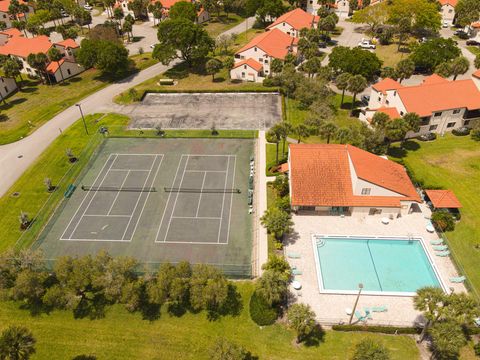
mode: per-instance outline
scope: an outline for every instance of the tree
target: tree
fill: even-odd
[[[478,20],[480,16],[480,3],[476,0],[459,0],[455,7],[455,11],[456,23],[462,27],[465,27]]]
[[[348,88],[350,79],[352,75],[348,72],[344,72],[337,76],[336,80],[335,78],[335,83],[337,88],[342,91],[341,103],[340,107],[342,107],[344,102],[344,98],[345,92]]]
[[[281,197],[287,196],[289,193],[289,185],[288,176],[282,174],[275,177],[275,179],[272,183],[272,187],[275,191],[278,196]]]
[[[394,68],[386,66],[381,69],[380,77],[384,79],[386,78],[390,78],[397,81],[398,77]]]
[[[405,122],[407,129],[407,131],[411,131],[415,133],[419,132],[420,130],[421,119],[419,115],[415,113],[411,112],[409,112],[403,116],[403,121]]]
[[[387,150],[392,142],[397,141],[403,141],[407,132],[409,131],[409,125],[402,118],[398,118],[388,122],[385,128],[385,134],[387,141]]]
[[[320,71],[322,67],[320,57],[315,56],[310,58],[301,65],[301,70],[307,73],[308,77],[310,78],[312,77]]]
[[[22,301],[29,306],[36,306],[41,305],[43,296],[46,290],[45,282],[49,276],[45,272],[41,271],[36,271],[25,269],[18,274],[15,280],[14,285],[12,289],[12,295],[13,299],[17,300]]]
[[[352,360],[390,360],[390,355],[387,349],[383,345],[376,342],[370,339],[364,339],[358,343],[355,347],[355,351]]]
[[[424,287],[417,290],[417,294],[415,296],[413,300],[415,309],[422,312],[424,317],[426,320],[419,341],[423,341],[428,331],[430,326],[434,325],[440,318],[444,309],[444,302],[445,300],[443,290],[437,287]]]
[[[435,74],[436,74],[444,78],[447,78],[451,76],[452,74],[452,67],[450,62],[443,62],[436,66],[434,70]]]
[[[29,9],[27,5],[22,2],[21,4],[18,0],[11,0],[9,5],[8,8],[8,13],[14,17],[18,22],[19,19],[19,15],[23,13],[28,13]]]
[[[349,49],[348,47],[338,46],[334,48],[329,56],[329,65],[334,71],[342,73],[347,72],[353,75],[361,75],[368,79],[372,79],[375,74],[379,73],[381,68],[382,62],[376,55],[377,54],[358,48]]]
[[[412,19],[408,17],[403,17],[405,18],[400,18],[397,22],[396,27],[396,31],[398,42],[398,46],[397,51],[399,51],[400,50],[402,45],[407,41],[410,35],[412,28]]]
[[[436,359],[441,360],[457,359],[461,348],[466,344],[466,338],[459,324],[453,321],[443,321],[437,323],[430,328],[430,333],[432,340],[432,349]]]
[[[158,271],[154,280],[150,282],[147,286],[147,290],[149,301],[152,303],[162,305],[169,299],[170,295],[170,291],[171,285],[176,276],[176,271],[174,266],[169,263],[165,263],[160,266]]]
[[[368,86],[367,79],[361,75],[354,75],[349,79],[348,84],[348,91],[349,91],[354,94],[353,95],[352,105],[352,109],[354,109],[356,105],[356,95],[361,92],[365,90]]]
[[[266,141],[269,143],[274,143],[276,146],[276,163],[277,165],[279,161],[278,156],[279,144],[281,140],[281,136],[279,132],[277,127],[274,126],[274,127],[267,131],[266,136]]]
[[[107,74],[112,76],[116,76],[121,75],[127,72],[130,65],[128,54],[128,50],[121,44],[114,42],[104,41],[100,41],[99,43],[96,62],[95,65],[102,73]]]
[[[416,66],[423,67],[430,71],[436,68],[435,67],[444,62],[448,62],[459,56],[461,53],[458,47],[452,39],[434,38],[413,48],[410,58],[415,64]]]
[[[47,56],[43,53],[39,53],[35,54],[29,54],[27,58],[27,63],[33,68],[39,72],[42,83],[44,83],[44,78],[49,80],[50,81],[46,71],[48,60]]]
[[[435,33],[441,28],[441,16],[436,3],[426,0],[395,0],[388,8],[389,16],[388,21],[395,25],[399,24],[402,19],[411,19],[411,31],[418,34],[421,34],[426,32]]]
[[[282,0],[256,0],[260,3],[256,11],[257,16],[261,23],[264,24],[267,22],[266,18],[277,18],[282,15],[285,11],[285,7]]]
[[[338,126],[334,123],[330,121],[323,123],[319,130],[319,135],[327,140],[327,144],[329,144],[331,139],[334,138],[338,130]]]
[[[271,63],[270,66],[271,72],[274,74],[279,74],[282,72],[283,68],[283,64],[282,60],[275,58],[274,58]],[[480,65],[480,60],[479,63]]]
[[[128,9],[132,11],[134,14],[135,19],[139,19],[144,18],[147,13],[147,9],[150,2],[149,0],[133,0],[128,2]]]
[[[57,48],[53,46],[48,51],[48,53],[47,53],[50,60],[56,62],[60,71],[62,81],[64,81],[64,79],[63,72],[61,68],[60,61],[63,57],[63,55]]]
[[[261,224],[266,228],[268,232],[274,235],[276,239],[281,239],[285,233],[286,235],[291,231],[293,224],[289,214],[275,207],[271,207],[266,210],[264,214],[261,218]]]
[[[385,129],[389,121],[391,121],[390,116],[385,113],[376,111],[371,120],[371,125],[379,129]]]
[[[398,81],[401,83],[404,79],[406,79],[410,78],[413,74],[415,70],[415,65],[414,63],[411,59],[407,58],[399,61],[397,64],[395,71],[396,76],[398,77]]]
[[[119,27],[122,27],[121,22],[124,17],[124,13],[121,7],[116,7],[113,12],[113,16],[115,20],[119,22]],[[156,2],[155,4],[157,4]]]
[[[198,62],[206,58],[209,52],[213,50],[214,46],[214,42],[202,26],[195,24],[188,20],[184,19],[178,19],[176,20],[166,20],[160,23],[158,27],[158,33],[159,45],[156,46],[153,52],[153,57],[159,60],[166,65],[176,58],[180,58],[186,61],[188,66],[192,66],[194,62]]]
[[[436,210],[432,215],[432,220],[433,222],[439,230],[443,232],[448,231],[453,231],[455,228],[455,220],[453,216],[449,212],[442,210]]]
[[[293,130],[294,134],[298,137],[298,143],[300,143],[302,139],[308,138],[310,135],[310,129],[305,124],[301,123],[293,127]]]
[[[210,350],[210,360],[247,360],[251,359],[251,354],[245,349],[243,347],[231,342],[225,338],[221,337],[219,339],[218,337]]]
[[[190,2],[182,1],[175,3],[170,9],[169,13],[169,17],[173,20],[180,19],[188,20],[192,22],[195,22],[197,16],[197,12],[194,4]]]
[[[212,76],[212,81],[216,80],[215,79],[215,74],[220,72],[223,67],[223,65],[221,61],[215,58],[211,58],[213,59],[209,59],[206,64],[205,67],[207,74],[213,75]]]
[[[282,256],[277,255],[273,254],[269,254],[268,261],[262,265],[262,269],[266,271],[266,270],[270,270],[275,272],[279,274],[285,278],[285,280],[286,280],[290,279],[291,273],[291,268],[287,260]]]
[[[283,122],[276,124],[277,128],[282,140],[282,156],[286,155],[285,154],[285,147],[288,136],[292,130],[292,126],[289,122],[283,121]]]
[[[1,333],[0,340],[0,359],[19,360],[28,360],[31,355],[35,353],[35,347],[36,341],[31,331],[25,327],[17,326],[10,326]]]
[[[320,77],[318,77],[311,79],[313,78],[302,79],[297,85],[294,94],[294,98],[298,101],[300,109],[307,109],[316,101],[324,101],[331,96],[331,91],[327,85],[327,81]]]
[[[451,67],[453,77],[454,82],[457,79],[458,75],[462,75],[466,73],[468,70],[470,65],[469,61],[466,57],[462,56],[460,56],[452,60]]]
[[[133,29],[133,24],[129,21],[124,21],[122,28],[123,33],[125,33],[127,34],[128,42],[132,41],[131,40],[131,37]]]
[[[476,69],[480,69],[480,54],[476,56],[474,61],[474,65]]]
[[[197,311],[200,310],[208,310],[209,312],[216,313],[224,306],[228,298],[228,282],[224,275],[217,269],[211,266],[203,264],[198,264],[193,267],[192,271],[192,275],[190,283],[190,300],[192,308]]]
[[[155,26],[155,21],[156,19],[158,23],[162,18],[163,16],[163,7],[159,0],[154,2],[154,3],[149,5],[148,10],[152,13],[154,20],[154,24]]]
[[[20,64],[16,59],[12,58],[7,58],[3,64],[2,69],[5,75],[5,76],[13,78],[16,84],[19,88],[21,88],[21,84],[17,82],[17,77],[21,75],[21,71],[20,73],[21,68],[22,68]]]
[[[373,6],[367,6],[360,10],[354,12],[352,18],[352,22],[356,23],[365,24],[369,25],[369,33],[374,35],[377,31],[377,29],[386,23],[388,19],[388,10],[387,3],[380,3]]]
[[[281,274],[275,271],[271,270],[265,270],[262,275],[256,282],[256,290],[257,294],[263,298],[270,306],[274,306],[278,304],[285,299],[286,295],[288,291],[288,280]]]
[[[235,61],[233,57],[230,56],[226,58],[225,59],[223,62],[223,66],[226,70],[227,68],[229,79],[231,76],[230,71],[232,70],[235,64]]]
[[[307,338],[313,333],[316,327],[315,314],[311,309],[309,305],[297,303],[290,306],[287,314],[288,322],[290,327],[295,330],[296,334],[297,334],[296,341],[298,343]]]

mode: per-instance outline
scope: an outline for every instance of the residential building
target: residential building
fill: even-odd
[[[75,58],[75,51],[80,47],[74,40],[69,39],[53,44],[47,36],[42,35],[32,38],[27,38],[20,36],[13,36],[2,46],[0,46],[0,54],[12,57],[21,61],[23,67],[20,71],[31,76],[39,76],[38,71],[30,66],[27,61],[27,57],[31,54],[43,53],[48,54],[49,49],[54,46],[62,53],[63,59],[58,63],[54,62],[48,63],[47,70],[52,80],[59,81],[62,79],[62,73],[64,79],[74,76],[84,71],[83,67],[76,63]]]
[[[459,0],[439,0],[439,1],[441,8],[442,23],[446,23],[450,25],[452,25],[455,17],[455,7],[458,1]]]
[[[11,1],[12,0],[0,0],[0,21],[4,22],[6,25],[7,29],[12,27],[12,23],[15,19],[10,15],[8,11]],[[28,3],[22,0],[19,0],[19,3],[24,4],[28,5],[28,8],[28,12],[21,14],[19,14],[18,18],[24,20],[28,18],[28,14],[30,14],[34,12],[34,11],[33,7],[29,5],[28,4]]]
[[[472,79],[452,81],[436,75],[432,75],[424,79],[423,84],[412,86],[404,86],[391,79],[384,79],[378,83],[373,85],[368,106],[360,115],[361,120],[370,121],[376,111],[388,112],[391,117],[401,117],[408,113],[417,113],[422,119],[419,133],[408,132],[407,137],[415,137],[428,132],[435,132],[441,134],[464,126],[471,127],[474,121],[480,120],[480,73],[476,72]]]
[[[347,17],[350,11],[350,0],[334,0],[331,4],[327,5],[334,10],[337,15],[341,18]],[[306,5],[307,12],[316,15],[318,11],[323,5],[316,0],[307,0],[307,7]]]
[[[0,46],[2,46],[6,43],[13,37],[23,37],[23,33],[17,29],[15,28],[10,28],[0,32]]]
[[[274,29],[278,29],[286,34],[296,38],[300,37],[300,31],[305,28],[309,29],[316,28],[319,20],[319,17],[308,13],[301,9],[297,8],[280,16],[270,25],[265,29],[268,31]]]
[[[291,204],[294,211],[299,214],[338,215],[376,215],[380,214],[395,217],[419,211],[419,204],[421,200],[404,167],[396,163],[358,148],[351,145],[329,144],[290,144],[288,160],[289,168],[289,180]]]
[[[235,64],[230,73],[231,79],[242,80],[247,81],[260,82],[271,73],[270,66],[273,59],[277,59],[284,60],[288,53],[296,53],[296,44],[299,39],[287,34],[276,28],[271,29],[271,30],[261,34],[252,39],[249,43],[240,49],[235,55]]]

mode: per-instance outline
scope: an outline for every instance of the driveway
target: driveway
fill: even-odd
[[[64,130],[80,118],[79,109],[75,106],[71,106],[51,119],[32,134],[25,138],[17,142],[0,146],[0,196],[3,196],[8,190],[23,173],[52,142],[60,135],[60,131]],[[120,93],[157,75],[164,72],[179,62],[175,61],[168,66],[157,64],[127,78],[113,84],[89,96],[81,101],[82,109],[85,114],[116,111],[120,107],[112,102],[113,98]],[[248,21],[248,24],[243,23],[228,31],[228,33],[245,31],[244,29],[252,26],[254,21]]]

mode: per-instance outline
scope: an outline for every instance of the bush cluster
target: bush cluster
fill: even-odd
[[[410,327],[394,327],[380,326],[376,326],[346,325],[332,325],[332,329],[336,331],[353,332],[358,332],[356,331],[364,332],[368,332],[390,334],[419,334],[421,331],[421,329]]]
[[[432,215],[432,220],[434,224],[439,230],[443,232],[448,231],[453,231],[455,228],[455,219],[453,215],[447,211],[441,210],[436,210]]]
[[[250,317],[257,325],[262,326],[272,325],[276,320],[278,316],[278,310],[269,305],[267,301],[255,291],[252,295],[250,301]]]

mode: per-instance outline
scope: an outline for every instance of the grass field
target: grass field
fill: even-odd
[[[444,137],[441,137],[432,142],[422,142],[412,141],[408,143],[411,150],[404,151],[396,145],[391,148],[390,155],[395,159],[401,159],[413,173],[416,180],[424,184],[423,188],[438,187],[452,190],[459,199],[463,206],[461,213],[462,217],[455,230],[446,234],[452,251],[463,267],[469,279],[477,291],[477,297],[480,292],[480,251],[474,247],[480,244],[480,198],[478,190],[480,186],[480,148],[479,143],[472,140],[468,137],[458,137],[448,134]]]
[[[44,85],[36,80],[23,80],[24,85],[21,90],[7,99],[8,104],[0,106],[1,115],[0,124],[0,145],[17,141],[22,138],[33,132],[40,126],[62,111],[69,107],[80,100],[110,84],[109,80],[100,77],[98,71],[94,69],[90,69],[79,75],[67,80],[61,84],[55,85]],[[136,55],[131,57],[135,64],[135,71],[144,69],[158,62],[151,58],[151,53],[146,53],[141,55]]]
[[[222,12],[218,18],[215,14],[211,14],[213,19],[204,24],[205,30],[211,35],[209,36],[215,37],[241,23],[244,19],[240,16],[236,14],[232,13],[226,14]]]
[[[470,52],[476,56],[480,55],[480,48],[477,46],[467,46],[467,48]]]
[[[379,59],[383,61],[383,67],[395,67],[399,61],[408,57],[410,53],[398,51],[398,44],[393,43],[388,45],[383,45],[377,44],[375,52]]]
[[[99,359],[210,359],[209,349],[217,337],[223,336],[245,347],[260,359],[288,359],[292,360],[327,359],[339,359],[350,358],[356,343],[365,338],[372,338],[384,344],[391,351],[391,359],[417,359],[419,354],[413,339],[405,336],[394,336],[326,331],[320,345],[307,347],[294,345],[294,333],[281,325],[276,325],[260,328],[251,321],[248,310],[249,301],[254,285],[250,282],[236,282],[243,301],[243,309],[238,317],[227,316],[216,321],[209,321],[205,313],[195,315],[188,313],[181,317],[174,317],[163,312],[158,320],[151,322],[141,319],[140,314],[130,314],[118,305],[109,309],[105,318],[98,320],[74,320],[70,311],[55,311],[48,315],[30,316],[28,311],[18,309],[20,304],[3,302],[0,307],[0,330],[11,324],[24,325],[31,329],[37,341],[37,352],[31,360],[60,360],[69,359],[81,354],[94,355]]]

